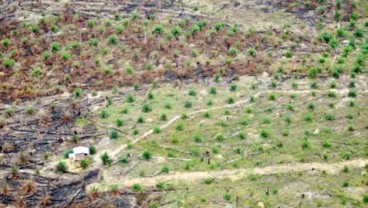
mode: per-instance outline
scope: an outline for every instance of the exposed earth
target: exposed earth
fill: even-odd
[[[0,207],[185,207],[368,207],[368,2],[361,0],[200,0],[76,1],[65,0],[45,1],[23,1],[7,0],[0,3]],[[68,157],[78,147],[85,147],[89,153],[74,161]]]

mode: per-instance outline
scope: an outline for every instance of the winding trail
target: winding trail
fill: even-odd
[[[216,107],[202,109],[195,111],[192,112],[187,115],[191,116],[195,116],[195,115],[209,111],[217,110],[222,109],[227,109],[239,107],[248,107],[252,105],[253,105],[253,103],[246,105],[242,106],[242,104],[245,104],[250,102],[250,98],[242,100],[241,100],[232,104],[228,104],[219,106],[214,106]],[[257,98],[263,94],[275,92],[276,93],[287,93],[304,94],[311,93],[312,90],[308,89],[302,90],[286,89],[282,89],[284,90],[265,90],[257,93],[252,96],[256,98]],[[118,158],[120,153],[125,149],[126,149],[128,145],[124,144],[125,145],[122,145],[118,148],[110,153],[111,159],[114,160]],[[175,122],[180,119],[181,119],[181,116],[177,115],[171,119],[166,123],[160,126],[161,131],[162,130],[168,127]],[[152,129],[151,129],[142,135],[131,142],[131,144],[134,144],[154,133]],[[337,93],[340,94],[344,94],[348,93],[348,90],[344,89],[345,90],[333,90]],[[100,158],[95,158],[96,163],[94,163],[98,166],[102,165],[102,164],[99,159]],[[312,91],[320,92],[324,93],[324,92],[328,93],[328,90],[324,91],[318,90],[314,90]],[[360,91],[357,93],[368,93],[367,91]]]
[[[129,187],[136,183],[141,184],[145,186],[155,186],[159,182],[180,181],[193,182],[202,180],[210,178],[219,179],[225,179],[238,180],[246,177],[252,175],[268,175],[280,173],[298,172],[307,171],[325,171],[330,174],[336,174],[340,172],[345,166],[352,168],[362,168],[368,164],[368,159],[355,159],[357,160],[346,161],[335,163],[294,163],[261,167],[257,168],[224,170],[212,171],[179,172],[173,173],[174,174],[161,175],[150,177],[139,177],[135,178],[127,177],[126,176],[118,179],[109,177],[107,181],[112,184],[113,183],[118,184],[122,187]],[[99,183],[89,184],[88,188],[95,186],[99,186]]]

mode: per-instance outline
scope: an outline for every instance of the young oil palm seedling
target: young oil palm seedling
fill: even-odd
[[[118,131],[114,130],[113,130],[110,135],[110,139],[116,140],[116,138],[117,140],[119,136]]]
[[[81,98],[83,95],[83,90],[82,89],[78,87],[79,88],[75,88],[74,93],[75,98]]]
[[[6,58],[3,62],[3,66],[6,68],[13,68],[14,67],[16,62],[11,58]]]
[[[56,169],[55,169],[57,173],[65,173],[67,171],[68,167],[66,163],[67,162],[61,161],[59,161],[56,166]]]
[[[28,105],[26,108],[26,113],[31,116],[32,115],[36,114],[35,113],[35,109],[33,105]]]
[[[13,108],[10,106],[8,107],[6,107],[5,114],[7,117],[13,117],[15,113]]]
[[[103,165],[108,166],[110,166],[112,164],[112,160],[107,152],[104,152],[100,157],[103,164]]]
[[[108,43],[112,45],[118,45],[119,41],[119,40],[118,36],[114,35],[110,35],[108,38]]]

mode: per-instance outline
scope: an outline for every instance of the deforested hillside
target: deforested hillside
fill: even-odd
[[[162,0],[120,1],[77,0],[20,1],[0,1],[0,207],[236,207],[368,207],[368,108],[367,58],[368,54],[368,3],[361,0],[311,0],[307,1],[275,0]]]

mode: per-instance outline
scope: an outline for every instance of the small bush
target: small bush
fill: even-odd
[[[366,195],[363,195],[363,202],[366,204],[368,204],[368,194],[364,194]]]
[[[228,97],[227,102],[229,104],[233,104],[235,102],[233,97]]]
[[[78,87],[79,88],[75,88],[74,93],[75,98],[78,98],[82,97],[83,94],[83,90],[82,89]]]
[[[194,134],[193,141],[194,141],[198,143],[202,142],[202,136],[200,134],[196,134],[195,136]]]
[[[152,109],[150,105],[148,104],[144,104],[142,108],[142,112],[147,113],[152,111]]]
[[[230,91],[232,91],[232,92],[237,90],[237,85],[236,84],[232,84],[230,87]]]
[[[217,89],[215,87],[211,87],[209,92],[211,92],[209,93],[213,95],[217,94]]]
[[[325,118],[327,121],[331,121],[335,119],[334,115],[331,113],[326,113]]]
[[[100,118],[105,119],[106,117],[107,119],[109,115],[108,114],[107,110],[103,109],[100,113]]]
[[[107,152],[104,152],[100,157],[102,161],[103,165],[108,166],[110,166],[112,162],[112,160]]]
[[[245,139],[246,137],[246,133],[244,131],[240,131],[239,133],[238,131],[238,137],[241,139]]]
[[[15,63],[15,61],[13,59],[7,58],[3,61],[3,66],[6,68],[10,68],[14,67]]]
[[[343,159],[345,160],[349,160],[351,158],[352,154],[351,152],[344,152],[342,156]]]
[[[197,94],[195,90],[191,89],[191,91],[190,89],[188,95],[191,96],[196,96]]]
[[[151,32],[154,34],[162,34],[164,31],[164,26],[161,24],[156,24],[154,27],[153,31]]]
[[[116,138],[117,140],[119,136],[118,131],[114,130],[113,130],[110,135],[110,139],[116,140]]]
[[[216,133],[215,139],[218,141],[223,141],[225,138],[223,134],[222,133],[218,133],[217,135]]]
[[[255,57],[256,55],[256,50],[254,48],[251,48],[247,49],[247,54],[250,56]]]
[[[90,144],[92,145],[89,145],[89,153],[92,155],[96,154],[97,151],[94,145]]]
[[[165,165],[161,168],[161,172],[164,173],[169,173],[169,171],[170,171],[168,166],[166,165]]]
[[[305,140],[303,141],[301,147],[302,145],[302,149],[309,149],[311,145],[309,141],[307,140]]]
[[[51,51],[54,53],[58,52],[61,48],[61,45],[57,42],[53,42],[51,45]]]
[[[115,122],[116,126],[119,127],[123,126],[124,125],[124,121],[122,119],[118,118]]]
[[[229,55],[233,56],[237,56],[238,52],[239,51],[235,48],[230,48],[228,52],[229,54]]]
[[[155,127],[153,130],[154,133],[157,134],[161,133],[161,128],[159,127]]]
[[[226,192],[223,197],[225,200],[229,201],[231,199],[232,195],[230,193]]]
[[[56,168],[56,172],[60,173],[64,173],[66,172],[68,167],[67,168],[67,164],[63,161],[61,161],[57,163]]]
[[[327,148],[331,148],[332,146],[331,142],[328,140],[324,140],[322,146],[322,147]]]
[[[292,58],[293,56],[293,52],[292,51],[288,51],[284,54],[286,58]]]
[[[146,150],[146,151],[143,152],[143,155],[142,155],[145,160],[150,160],[151,158],[152,157],[150,152]]]
[[[191,108],[193,105],[192,101],[186,100],[188,101],[185,101],[184,107],[187,108]]]
[[[142,186],[140,184],[136,183],[134,184],[133,184],[132,188],[134,192],[138,192],[142,191]]]
[[[277,96],[276,95],[275,93],[272,93],[268,96],[269,100],[275,101]]]
[[[355,36],[359,38],[365,37],[364,36],[365,31],[363,29],[359,28],[357,28],[354,33]]]
[[[84,159],[83,158],[80,162],[80,165],[83,170],[87,169],[89,165],[89,164],[88,160]]]
[[[164,112],[162,115],[161,113],[160,120],[161,121],[167,121],[167,116]]]
[[[308,122],[312,122],[313,120],[313,115],[309,113],[308,114],[304,116],[304,121]]]
[[[355,90],[351,90],[348,92],[348,96],[351,97],[355,98],[357,96],[357,92]]]
[[[260,136],[263,138],[268,138],[270,135],[269,131],[264,129],[263,128],[260,132]]]

